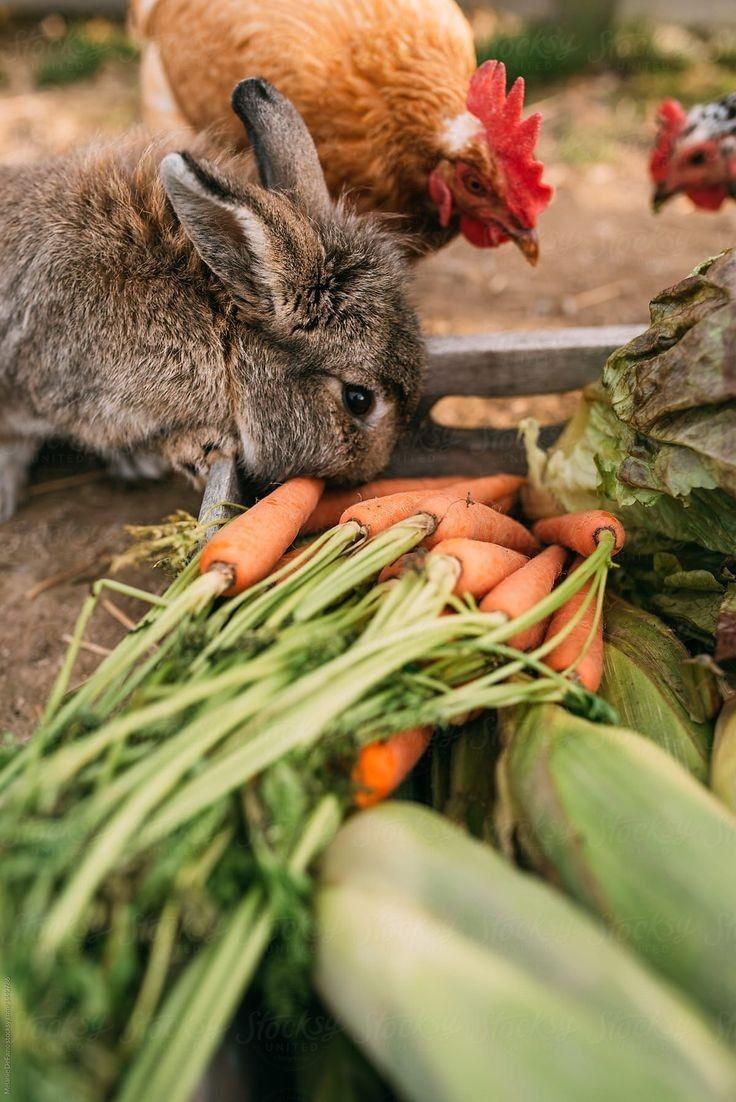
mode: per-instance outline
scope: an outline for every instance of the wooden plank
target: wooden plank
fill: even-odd
[[[461,477],[476,476],[501,472],[525,474],[526,470],[525,452],[516,430],[448,428],[430,421],[424,423],[413,435],[398,445],[386,474],[396,477],[428,477],[438,475],[456,474]],[[546,448],[554,442],[564,426],[557,424],[542,427],[540,434],[540,445]]]
[[[125,0],[11,0],[10,4],[5,5],[12,14],[40,16],[52,13],[59,13],[71,15],[104,15],[122,19],[125,15],[127,5]]]
[[[564,392],[577,389],[598,377],[605,361],[612,352],[643,332],[645,325],[620,326],[486,334],[431,339],[428,343],[429,354],[425,394],[428,401],[433,402],[449,394],[461,396],[505,397]]]

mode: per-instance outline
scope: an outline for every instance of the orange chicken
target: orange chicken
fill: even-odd
[[[144,42],[142,82],[145,117],[156,128],[188,125],[198,130],[216,123],[226,137],[239,143],[243,136],[229,109],[229,91],[244,77],[258,75],[270,81],[297,106],[313,135],[331,192],[346,195],[360,209],[401,216],[391,222],[421,252],[439,248],[459,231],[476,246],[493,247],[512,240],[533,264],[538,256],[536,221],[551,198],[551,188],[542,181],[543,166],[533,157],[540,121],[538,114],[522,119],[524,84],[519,79],[507,93],[504,66],[490,61],[476,70],[471,28],[454,0],[150,0],[133,0],[133,23]]]

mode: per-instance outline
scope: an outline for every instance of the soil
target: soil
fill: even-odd
[[[460,240],[416,268],[416,296],[429,334],[645,322],[650,297],[681,278],[697,263],[730,245],[736,228],[736,205],[712,216],[694,212],[685,200],[677,200],[657,218],[651,215],[645,167],[653,105],[641,88],[627,89],[606,75],[573,81],[538,104],[545,121],[540,151],[557,198],[539,222],[543,257],[533,270],[512,246],[481,253]],[[0,726],[23,738],[32,728],[60,662],[91,579],[105,574],[111,554],[126,545],[125,523],[151,523],[180,507],[196,512],[199,495],[180,480],[128,489],[110,483],[102,472],[90,473],[90,461],[48,452],[34,471],[33,482],[48,492],[33,492],[0,533]],[[0,67],[6,79],[0,94],[0,158],[8,162],[59,151],[94,135],[118,133],[134,123],[137,115],[136,64],[112,63],[93,78],[64,87],[36,90],[31,77],[42,39],[36,30],[0,39]],[[546,421],[570,410],[570,400],[552,399],[490,403],[477,398],[454,404],[449,415],[467,424],[512,424],[531,409]],[[125,629],[104,609],[94,617],[85,637],[95,647],[111,647]],[[161,588],[166,580],[150,571],[123,572],[121,579],[136,585]],[[43,484],[87,471],[88,480],[50,490]],[[98,654],[85,651],[75,672],[76,679],[99,660]],[[116,595],[113,602],[128,615],[135,615],[142,606]]]

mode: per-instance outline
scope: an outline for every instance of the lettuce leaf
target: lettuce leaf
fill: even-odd
[[[525,504],[532,517],[594,507],[608,508],[619,516],[628,532],[625,568],[631,572],[633,589],[642,588],[650,606],[677,624],[691,640],[715,649],[723,661],[736,657],[736,593],[730,569],[736,552],[736,249],[706,262],[682,282],[662,293],[651,304],[651,328],[608,358],[600,382],[585,389],[578,410],[555,445],[546,454],[537,447],[537,426],[527,421],[522,427],[528,454],[530,482]],[[676,558],[668,563],[660,557],[667,551]]]

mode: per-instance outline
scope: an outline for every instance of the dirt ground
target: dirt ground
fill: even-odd
[[[654,100],[646,97],[669,88],[625,88],[613,77],[603,76],[575,80],[536,103],[545,120],[540,151],[557,198],[540,223],[542,260],[533,270],[511,246],[480,253],[460,240],[416,269],[416,294],[428,333],[441,335],[493,330],[646,322],[648,299],[680,278],[698,262],[730,245],[736,228],[736,205],[714,216],[695,213],[680,199],[655,219],[650,212],[645,164]],[[113,484],[100,472],[89,478],[90,461],[49,453],[35,470],[32,491],[24,505],[0,533],[0,729],[24,737],[36,720],[91,579],[104,573],[111,554],[125,545],[124,524],[154,522],[178,507],[197,511],[197,494],[178,480],[129,490]],[[96,77],[61,88],[35,89],[31,76],[40,46],[38,32],[0,37],[0,68],[6,81],[0,91],[0,158],[12,162],[64,149],[95,134],[115,134],[135,122],[137,114],[136,63],[110,63]],[[110,647],[124,630],[113,612],[101,610],[86,633],[93,650],[85,653],[76,676],[100,659],[98,648]],[[518,401],[501,405],[472,400],[460,411],[465,423],[513,423],[528,408]],[[139,571],[122,575],[136,585],[162,585],[152,572]],[[547,402],[536,407],[543,417],[555,417],[565,405]],[[135,603],[115,597],[115,606],[129,615],[136,611]]]

